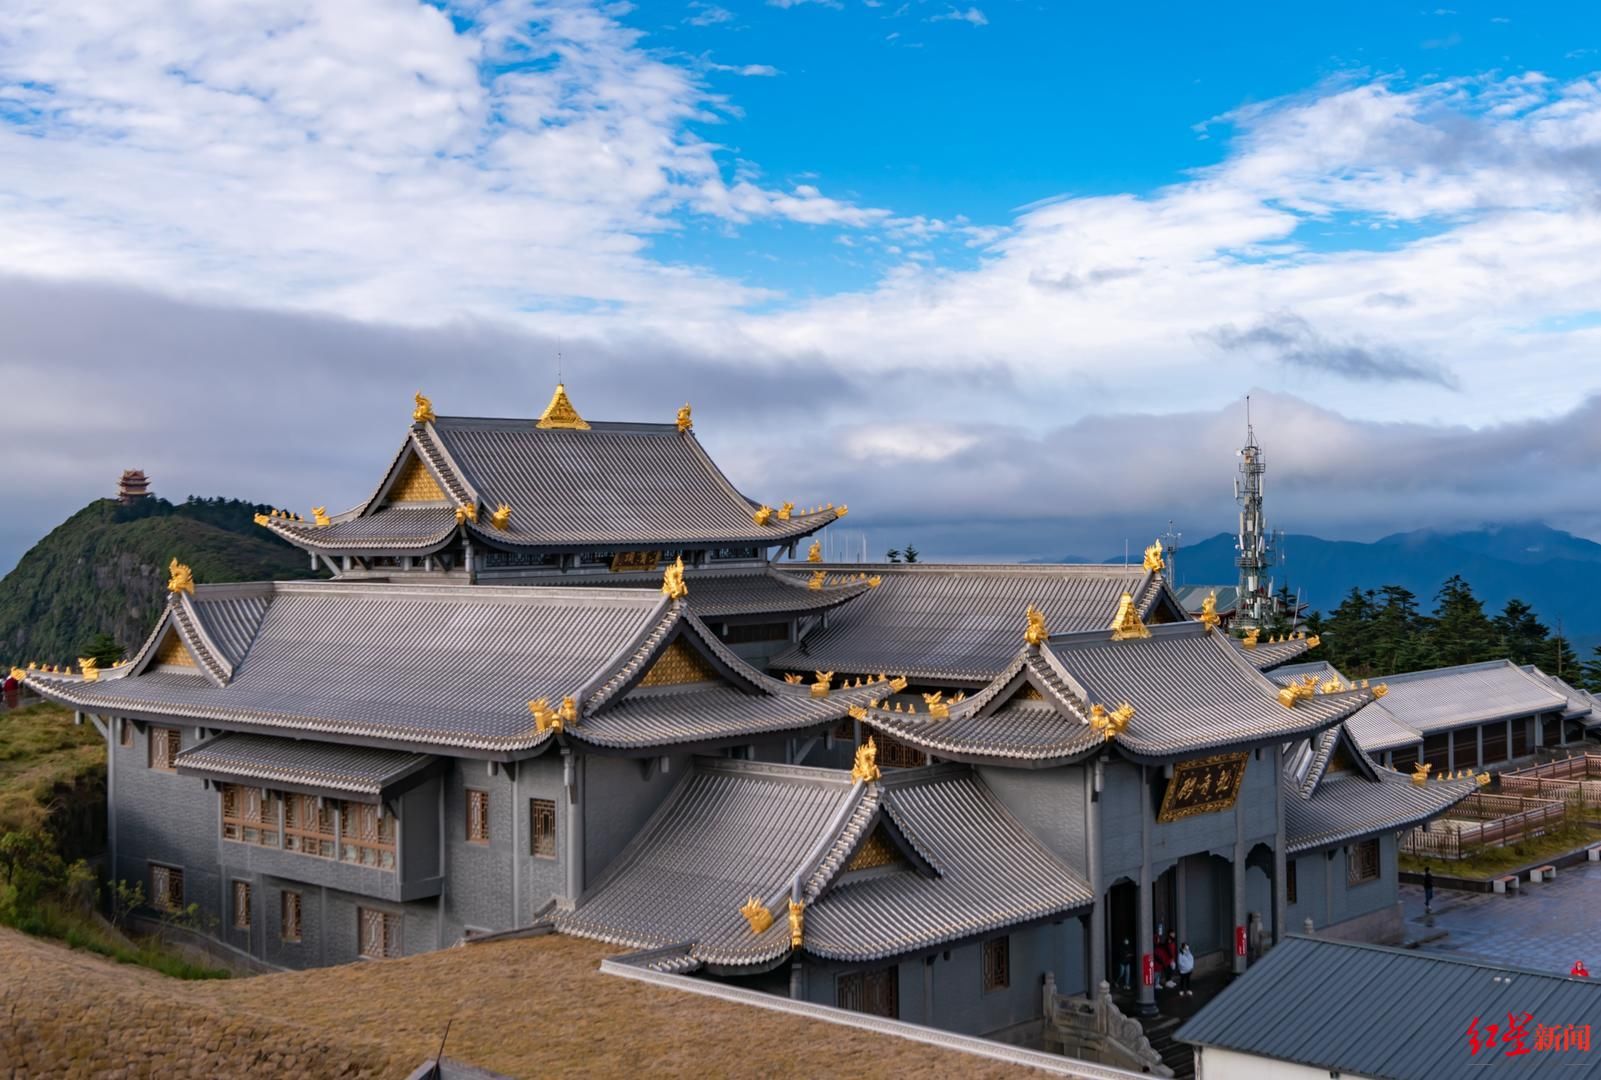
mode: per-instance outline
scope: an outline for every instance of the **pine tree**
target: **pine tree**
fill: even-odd
[[[1391,674],[1411,671],[1430,666],[1432,653],[1428,645],[1428,635],[1432,622],[1418,611],[1416,595],[1401,586],[1387,585],[1378,591],[1382,601],[1376,609],[1369,628],[1368,658],[1364,674]]]
[[[1473,593],[1470,585],[1458,575],[1452,575],[1442,586],[1438,594],[1433,629],[1430,639],[1434,663],[1439,666],[1451,666],[1478,662],[1495,658],[1497,652],[1496,627],[1484,613],[1482,603]]]
[[[1536,664],[1544,671],[1572,684],[1583,678],[1585,671],[1567,638],[1559,633],[1551,637],[1540,654],[1536,655],[1531,662]]]
[[[99,632],[92,637],[83,646],[79,652],[80,658],[93,658],[99,666],[108,667],[118,662],[123,656],[125,651],[109,633]]]
[[[1508,600],[1502,613],[1493,619],[1499,654],[1520,665],[1532,663],[1544,664],[1553,654],[1547,644],[1549,629],[1538,620],[1531,606],[1521,600],[1514,598]]]
[[[1597,645],[1593,649],[1591,658],[1584,663],[1582,668],[1580,685],[1593,693],[1601,693],[1601,645]]]

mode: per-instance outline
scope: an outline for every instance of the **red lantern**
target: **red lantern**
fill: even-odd
[[[1154,962],[1152,954],[1144,954],[1142,961],[1142,971],[1143,985],[1149,987],[1154,985]]]
[[[1235,926],[1235,951],[1237,956],[1242,957],[1247,956],[1247,934],[1245,926]]]

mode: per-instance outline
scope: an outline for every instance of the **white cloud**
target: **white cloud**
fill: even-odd
[[[932,22],[949,21],[961,21],[977,27],[988,25],[988,20],[982,11],[975,7],[969,7],[963,11],[952,6],[944,13],[931,16],[928,21]]]

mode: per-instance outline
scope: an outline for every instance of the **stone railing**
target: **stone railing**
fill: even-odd
[[[1173,1077],[1173,1073],[1154,1049],[1139,1022],[1123,1014],[1113,1000],[1109,983],[1103,979],[1094,998],[1059,995],[1057,991],[1053,974],[1047,973],[1044,979],[1043,996],[1047,1049],[1056,1049],[1068,1056],[1161,1077]]]

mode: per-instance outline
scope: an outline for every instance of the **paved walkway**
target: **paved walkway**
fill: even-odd
[[[1588,862],[1559,870],[1554,881],[1531,885],[1525,877],[1516,896],[1436,889],[1432,914],[1425,915],[1421,885],[1401,885],[1400,890],[1409,937],[1419,940],[1443,929],[1449,934],[1420,947],[1425,951],[1471,957],[1514,966],[1566,974],[1579,958],[1593,974],[1601,971],[1601,876],[1601,864]]]

